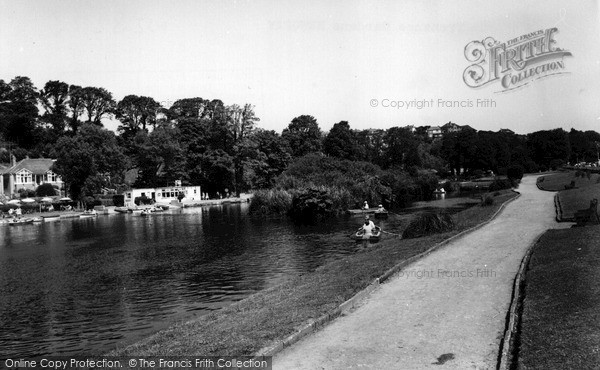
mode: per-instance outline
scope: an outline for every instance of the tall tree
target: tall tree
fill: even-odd
[[[133,158],[138,171],[138,177],[135,184],[136,187],[157,187],[172,184],[177,180],[188,181],[187,174],[185,170],[185,162],[184,151],[177,138],[180,136],[178,129],[166,126],[161,126],[149,133],[141,129],[135,137]]]
[[[87,122],[103,127],[101,121],[103,117],[113,115],[116,105],[111,93],[103,88],[91,87],[86,87],[81,89],[82,104],[83,108],[87,115]]]
[[[68,105],[71,111],[71,116],[69,122],[70,127],[73,132],[77,132],[78,128],[80,124],[79,117],[82,115],[84,107],[84,92],[82,87],[77,85],[69,85],[69,96]]]
[[[71,196],[75,199],[80,199],[84,196],[100,192],[103,187],[114,187],[123,182],[124,171],[128,166],[128,160],[117,143],[114,133],[93,124],[83,124],[73,137],[64,136],[59,139],[56,145],[57,153],[57,159],[53,167],[53,171],[60,175],[65,183]]]
[[[65,128],[65,123],[67,118],[68,108],[67,104],[69,97],[69,86],[67,83],[59,81],[48,81],[40,92],[40,101],[45,111],[43,118],[51,125],[56,133],[61,133]]]
[[[15,143],[22,148],[29,149],[33,147],[37,142],[37,137],[36,132],[38,115],[37,102],[38,93],[36,88],[28,77],[19,76],[12,79],[10,83],[6,84],[3,80],[0,80],[0,133],[5,139]]]
[[[359,147],[356,133],[350,129],[350,124],[346,121],[341,121],[341,122],[334,124],[332,128],[323,141],[323,152],[327,155],[342,159],[355,160],[359,160],[361,156],[361,152]]]
[[[235,104],[226,108],[228,119],[229,132],[232,138],[231,154],[234,164],[234,183],[233,190],[238,195],[247,186],[244,182],[244,167],[248,164],[247,159],[251,150],[251,143],[248,139],[256,124],[260,119],[256,116],[252,105],[246,103],[243,108]]]
[[[287,140],[292,151],[294,157],[300,157],[310,153],[322,151],[322,134],[316,119],[312,116],[308,115],[302,115],[293,119],[286,129],[283,130],[282,137]]]
[[[415,167],[421,165],[420,157],[417,149],[419,144],[417,140],[409,129],[404,127],[393,127],[388,129],[384,137],[385,147],[384,153],[385,163],[385,167],[390,168],[396,166],[403,168]]]
[[[148,125],[155,127],[157,115],[161,107],[160,104],[150,97],[131,95],[127,95],[116,105],[116,118],[120,120],[122,124],[119,127],[119,131],[123,132],[128,131],[136,132],[139,130],[147,130]]]
[[[255,149],[253,156],[249,157],[251,161],[250,167],[253,175],[251,181],[252,188],[269,188],[274,185],[276,177],[280,175],[285,170],[292,159],[291,150],[288,143],[279,135],[274,131],[270,131],[259,129],[253,132],[250,139]]]

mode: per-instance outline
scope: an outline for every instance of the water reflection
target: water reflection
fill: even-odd
[[[330,220],[314,226],[296,226],[283,219],[249,218],[246,204],[180,210],[144,217],[134,214],[109,216],[0,228],[0,357],[25,357],[47,355],[88,355],[105,353],[119,345],[130,343],[181,320],[186,320],[220,308],[260,290],[279,284],[292,276],[310,271],[331,260],[364,248],[348,237],[363,222],[360,217],[347,217]],[[407,222],[409,215],[395,215],[387,220],[377,221],[386,231],[399,232]]]
[[[109,351],[119,343],[128,343],[168,326],[175,321],[186,320],[239,300],[256,291],[275,285],[296,274],[312,270],[331,259],[357,250],[356,244],[347,237],[358,221],[348,218],[327,222],[317,226],[297,227],[284,220],[255,219],[247,216],[247,205],[231,205],[218,207],[189,209],[144,217],[137,215],[120,215],[11,227],[1,227],[0,268],[0,357],[12,356],[97,354]]]

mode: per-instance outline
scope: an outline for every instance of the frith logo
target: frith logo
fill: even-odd
[[[511,90],[524,86],[540,78],[566,73],[564,60],[564,56],[573,56],[570,52],[559,48],[555,46],[554,34],[558,32],[557,27],[544,30],[540,30],[515,38],[503,43],[489,37],[481,41],[473,41],[466,45],[464,52],[466,59],[473,64],[466,68],[463,74],[463,80],[469,87],[476,88],[498,81],[502,88],[499,92]]]

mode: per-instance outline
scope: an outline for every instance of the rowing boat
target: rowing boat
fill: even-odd
[[[365,235],[363,231],[361,230],[357,231],[356,233],[351,236],[353,240],[360,241],[370,241],[372,242],[379,241],[381,237],[381,228],[377,226],[376,226],[373,233],[369,236]]]

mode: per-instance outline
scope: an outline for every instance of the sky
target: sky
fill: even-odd
[[[347,1],[85,1],[0,1],[0,79],[7,81],[16,76],[28,76],[40,90],[48,80],[59,80],[76,85],[103,87],[112,93],[117,101],[130,94],[149,96],[167,106],[182,98],[221,99],[226,105],[252,103],[260,120],[258,127],[281,132],[294,117],[305,114],[314,116],[324,132],[340,120],[348,121],[353,129],[382,128],[410,125],[441,125],[449,121],[483,130],[507,128],[519,133],[556,128],[600,131],[600,0],[564,1]],[[499,80],[473,89],[464,82],[463,73],[472,63],[465,58],[465,47],[471,42],[491,37],[501,43],[554,26],[559,30],[554,33],[554,46],[572,53],[556,60],[562,63],[560,73],[533,80],[517,89],[504,91]],[[104,121],[107,128],[115,129],[118,121]]]

